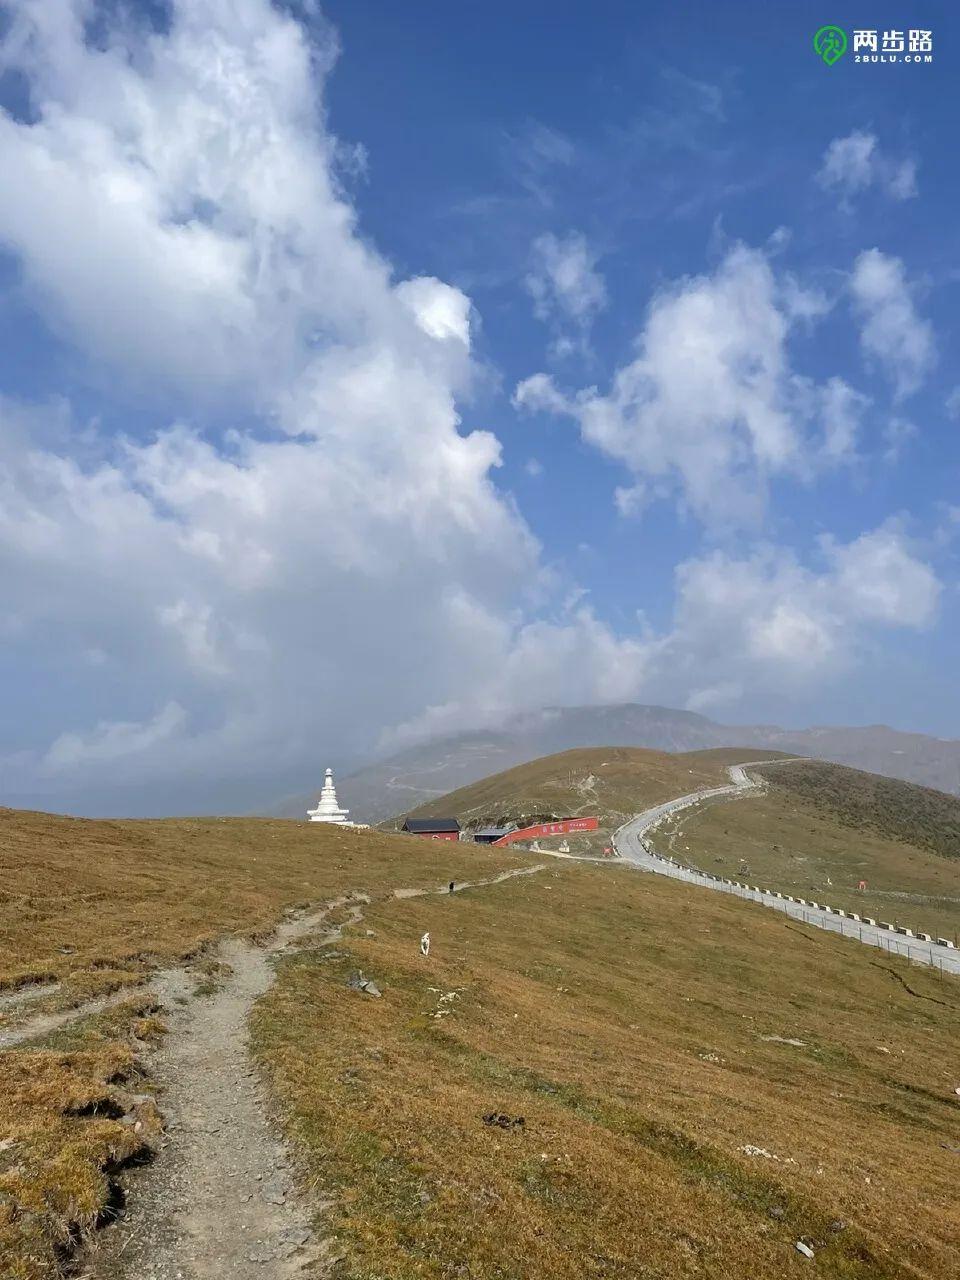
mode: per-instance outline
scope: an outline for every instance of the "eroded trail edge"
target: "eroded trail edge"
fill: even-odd
[[[81,1273],[85,1280],[285,1280],[310,1266],[322,1272],[329,1257],[327,1245],[313,1224],[326,1205],[298,1193],[292,1157],[271,1119],[269,1103],[248,1050],[248,1019],[253,1006],[275,980],[272,957],[303,944],[324,945],[339,940],[344,927],[359,922],[369,896],[356,892],[330,901],[317,911],[285,919],[266,948],[236,938],[220,944],[218,959],[229,968],[223,985],[213,995],[190,999],[192,984],[185,970],[168,970],[154,981],[170,1028],[162,1046],[150,1059],[150,1077],[158,1089],[166,1129],[152,1166],[125,1174],[126,1210],[115,1226],[90,1240]],[[457,892],[539,872],[543,863],[455,886]],[[399,889],[385,896],[406,897],[448,892],[443,889]]]

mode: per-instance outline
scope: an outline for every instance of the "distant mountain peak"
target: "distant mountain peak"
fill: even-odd
[[[426,801],[513,766],[577,747],[634,746],[676,753],[722,746],[768,748],[814,757],[927,786],[951,794],[960,794],[960,742],[881,726],[817,726],[793,731],[775,725],[729,726],[692,711],[637,703],[619,703],[596,706],[548,707],[507,717],[497,729],[469,730],[416,745],[337,780],[340,797],[358,821],[379,822],[409,810]],[[270,811],[277,816],[301,817],[313,795],[292,797]]]

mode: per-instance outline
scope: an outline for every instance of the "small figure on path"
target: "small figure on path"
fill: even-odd
[[[451,895],[455,892],[455,881],[449,882],[448,890]]]
[[[425,932],[420,941],[420,948],[421,954],[425,957],[429,955],[430,945],[430,932]]]

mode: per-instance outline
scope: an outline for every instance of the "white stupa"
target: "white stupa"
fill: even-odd
[[[308,810],[309,821],[351,825],[347,820],[348,810],[342,809],[338,806],[334,782],[331,768],[326,768],[325,778],[317,808]]]

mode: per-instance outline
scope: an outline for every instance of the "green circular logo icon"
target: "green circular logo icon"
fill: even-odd
[[[841,28],[830,25],[820,27],[813,39],[814,50],[827,66],[833,66],[847,50],[848,42],[846,32]]]

